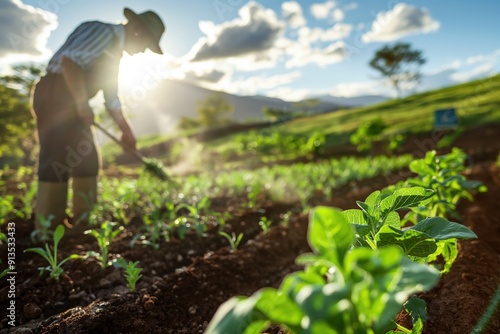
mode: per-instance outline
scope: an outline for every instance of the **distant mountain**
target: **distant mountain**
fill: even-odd
[[[359,96],[347,98],[345,97],[339,97],[328,95],[322,95],[324,96],[315,97],[319,100],[325,103],[329,103],[334,105],[338,105],[348,107],[356,107],[374,104],[382,102],[387,100],[389,98],[384,96],[370,95]]]
[[[131,94],[125,96],[125,102],[128,107],[131,120],[136,135],[141,136],[170,133],[174,131],[181,117],[197,118],[198,102],[215,92],[184,81],[165,80],[158,83],[157,87],[139,100],[134,100]],[[294,103],[275,98],[263,96],[241,96],[220,92],[230,104],[235,105],[235,111],[233,115],[233,119],[240,122],[251,120],[263,120],[262,108],[267,107],[291,111],[296,109]],[[343,107],[350,107],[364,105],[379,102],[386,98],[375,96],[362,96],[358,98],[347,98],[328,96],[318,97],[319,103],[307,111],[319,113],[336,110]]]

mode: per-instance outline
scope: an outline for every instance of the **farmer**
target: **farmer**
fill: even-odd
[[[72,176],[73,202],[73,224],[86,220],[96,200],[99,157],[90,126],[95,122],[93,113],[88,101],[102,89],[105,101],[105,107],[122,132],[121,143],[131,149],[135,149],[136,141],[129,122],[123,112],[117,93],[118,70],[123,51],[131,55],[143,52],[148,48],[156,53],[162,54],[159,44],[160,39],[165,30],[165,26],[157,14],[151,11],[138,14],[125,7],[124,14],[128,21],[126,24],[111,24],[95,21],[82,23],[68,38],[62,47],[54,54],[47,67],[47,73],[36,85],[33,96],[33,109],[37,124],[40,147],[38,174],[38,190],[35,211],[35,228],[40,228],[40,216],[46,218],[53,214],[52,226],[64,223],[67,200],[68,180]]]

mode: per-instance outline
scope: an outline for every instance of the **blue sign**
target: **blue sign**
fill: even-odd
[[[436,110],[435,113],[435,118],[434,127],[435,129],[452,128],[456,127],[459,125],[458,118],[456,113],[456,109],[452,108],[448,109],[444,109]]]

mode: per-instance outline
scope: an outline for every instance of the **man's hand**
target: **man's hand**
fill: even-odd
[[[86,124],[90,125],[94,124],[94,116],[93,111],[89,105],[88,103],[82,103],[77,106],[77,111],[79,118],[83,120]]]
[[[136,139],[132,131],[124,131],[122,134],[121,141],[122,145],[128,149],[129,150],[136,150]]]

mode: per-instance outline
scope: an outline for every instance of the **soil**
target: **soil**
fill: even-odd
[[[110,267],[103,270],[95,260],[67,262],[64,266],[65,272],[57,282],[46,274],[39,276],[37,268],[45,264],[39,256],[22,251],[32,246],[29,235],[33,227],[33,221],[16,221],[16,311],[17,327],[11,329],[3,313],[9,302],[7,295],[9,287],[4,278],[0,283],[0,302],[2,306],[1,333],[202,333],[220,304],[235,295],[250,295],[264,286],[278,287],[285,275],[301,268],[293,262],[298,255],[310,251],[306,240],[308,216],[300,211],[300,203],[275,203],[261,197],[258,209],[244,209],[246,198],[219,198],[212,201],[216,211],[232,213],[232,219],[226,223],[226,231],[245,234],[242,244],[234,251],[229,248],[227,241],[218,234],[218,227],[212,226],[202,238],[193,233],[182,240],[175,238],[167,243],[162,243],[158,251],[143,245],[130,246],[130,242],[141,223],[141,218],[134,218],[127,227],[127,233],[122,233],[109,249],[113,257],[122,256],[128,260],[139,261],[143,276],[138,283],[136,293],[128,292],[122,269]],[[488,186],[489,192],[475,195],[474,203],[465,201],[459,205],[459,212],[464,219],[460,222],[478,234],[478,239],[459,242],[459,256],[449,273],[442,277],[438,285],[420,297],[427,301],[428,315],[424,333],[469,333],[483,314],[500,283],[500,217],[498,213],[500,193],[500,171],[491,160],[492,154],[481,156],[468,171],[468,178],[481,181]],[[378,177],[353,183],[336,190],[331,200],[318,195],[313,200],[315,205],[328,205],[345,209],[354,208],[356,200],[363,199],[370,193],[387,185],[391,178]],[[60,252],[64,256],[74,253],[83,254],[90,250],[98,250],[95,240],[87,236],[63,239]],[[500,333],[500,312],[498,308],[484,333]],[[263,215],[275,222],[267,235],[262,232],[258,223]],[[402,313],[396,318],[403,324],[408,322],[408,316]],[[278,224],[288,212],[291,218],[287,224]],[[1,259],[6,259],[6,248],[4,244],[0,248]],[[278,326],[267,331],[273,333],[283,332]]]

